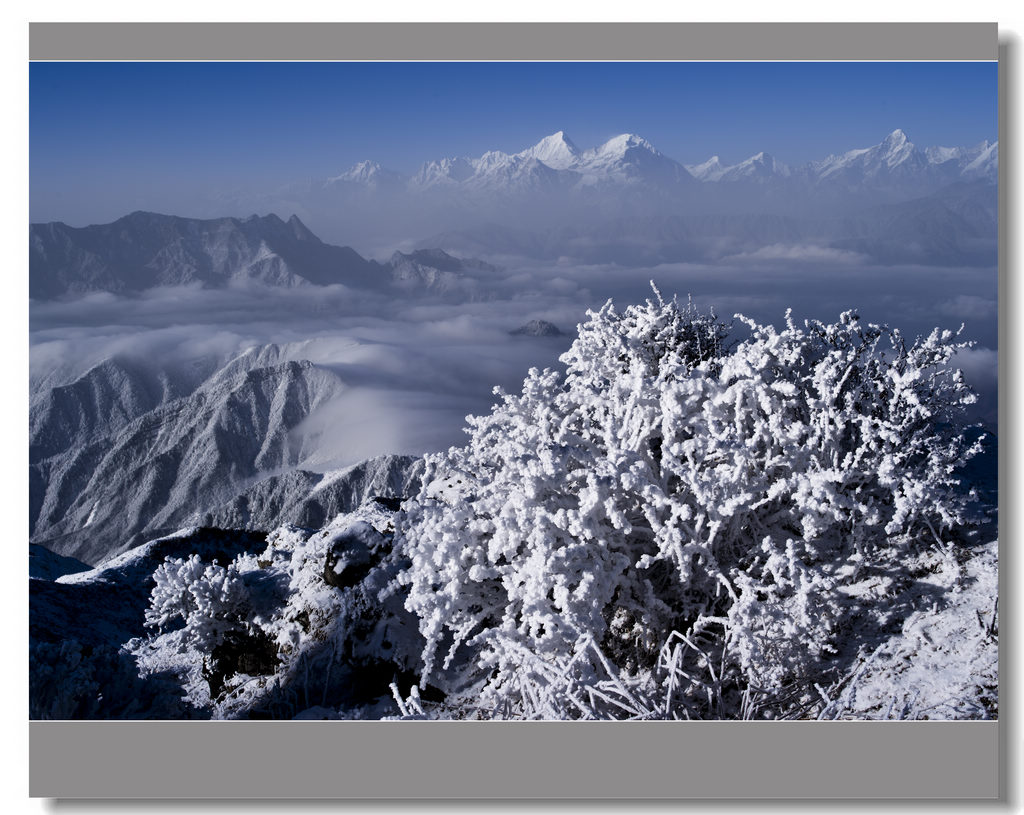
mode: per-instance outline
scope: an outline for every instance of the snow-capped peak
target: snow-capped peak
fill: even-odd
[[[652,144],[645,139],[637,135],[625,133],[627,134],[621,134],[610,139],[594,151],[598,155],[623,155],[632,148],[641,148],[659,156],[662,155]]]
[[[693,176],[680,164],[660,152],[645,139],[637,135],[627,133],[614,137],[598,147],[585,151],[581,156],[576,168],[583,176],[581,185],[588,186],[610,182],[627,184],[648,183],[659,186],[693,182]]]
[[[327,186],[336,185],[355,185],[371,189],[394,189],[404,183],[404,178],[401,174],[383,167],[376,161],[365,160],[357,163],[341,174],[327,180]]]
[[[375,161],[365,160],[357,163],[349,169],[341,174],[328,180],[331,181],[344,181],[360,183],[364,183],[372,178],[382,170],[381,165]]]
[[[788,176],[790,172],[789,167],[779,162],[770,154],[765,151],[761,151],[742,162],[722,171],[722,180],[733,180],[756,179],[765,180],[777,176]]]
[[[704,181],[711,181],[718,180],[725,168],[723,166],[718,155],[714,155],[702,163],[691,165],[684,165],[689,173],[699,180]]]
[[[779,162],[769,153],[762,151],[735,165],[723,166],[718,156],[713,156],[705,162],[695,165],[687,165],[687,170],[696,178],[703,181],[728,181],[765,180],[777,176],[788,176],[791,168]]]
[[[901,173],[924,168],[929,163],[924,153],[918,150],[902,129],[896,129],[889,134],[878,144],[872,147],[854,149],[839,155],[833,155],[821,161],[812,163],[811,167],[820,180],[833,177],[856,175],[863,179],[867,179],[889,175],[898,168]]]
[[[535,158],[554,170],[571,169],[578,161],[581,152],[562,130],[546,137],[535,145],[523,151],[517,155],[526,158]]]
[[[883,144],[892,148],[897,148],[902,146],[909,141],[905,133],[902,129],[897,128],[889,134],[883,142]]]
[[[896,129],[886,137],[879,146],[884,154],[884,160],[888,167],[892,168],[916,156],[920,159],[921,157],[915,146],[901,129]]]

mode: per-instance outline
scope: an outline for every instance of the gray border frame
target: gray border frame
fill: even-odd
[[[30,796],[71,798],[177,798],[600,799],[729,798],[993,799],[1006,796],[1008,735],[998,722],[678,723],[237,722],[36,722],[29,722]],[[473,60],[992,60],[1002,57],[995,24],[780,24],[580,24],[370,23],[350,24],[34,23],[29,26],[31,60],[219,60],[326,59]],[[1001,345],[1005,345],[1008,230],[1003,228],[1000,241]],[[1006,224],[1006,182],[1001,175],[1001,224]],[[1000,106],[1005,111],[1005,64],[1000,65]],[[275,773],[264,772],[267,755],[275,756]],[[1005,141],[1006,114],[1001,115],[1000,142]],[[1009,687],[1001,660],[1001,692]],[[999,473],[1005,485],[1005,455]]]
[[[997,26],[991,23],[346,23],[30,23],[30,59],[41,60],[485,60],[747,60],[997,60]]]
[[[979,799],[996,796],[998,764],[979,760],[998,751],[996,722],[475,722],[324,722],[33,722],[30,795],[75,797],[420,798],[660,799],[673,798],[910,798]],[[270,755],[275,763],[271,772],[265,763]]]

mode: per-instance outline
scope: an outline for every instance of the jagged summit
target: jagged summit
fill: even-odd
[[[892,147],[896,147],[901,146],[909,141],[909,140],[905,132],[901,129],[897,128],[890,133],[883,141],[883,143]]]
[[[532,147],[522,151],[519,155],[530,158],[534,158],[553,169],[559,170],[570,169],[578,162],[580,155],[580,150],[562,130],[546,137]]]
[[[919,175],[927,170],[929,163],[925,153],[917,148],[909,139],[903,130],[897,129],[887,135],[880,143],[868,148],[857,148],[810,164],[811,173],[819,180],[830,179],[858,183]]]

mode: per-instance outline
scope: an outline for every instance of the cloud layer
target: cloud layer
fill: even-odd
[[[806,251],[794,246],[786,251],[734,258],[715,266],[675,264],[629,270],[609,265],[572,266],[513,263],[488,283],[489,299],[468,302],[432,297],[400,297],[358,293],[344,287],[273,289],[252,286],[210,291],[187,287],[153,290],[133,299],[98,293],[72,301],[31,304],[31,379],[53,385],[68,380],[115,353],[146,359],[159,366],[221,363],[248,347],[272,342],[285,347],[287,358],[304,358],[336,370],[348,387],[343,396],[314,416],[303,430],[320,437],[324,470],[384,452],[420,453],[461,443],[465,415],[489,411],[495,385],[515,392],[529,367],[555,366],[590,308],[598,308],[608,297],[623,306],[652,296],[649,281],[653,279],[665,296],[688,297],[728,320],[736,313],[780,324],[788,307],[797,319],[834,320],[840,312],[855,307],[866,321],[893,325],[912,338],[937,326],[955,328],[965,321],[965,336],[979,345],[961,358],[969,380],[982,394],[981,412],[994,422],[996,399],[996,274],[994,270],[911,267],[869,267],[847,256],[795,263],[790,255]],[[508,333],[532,319],[549,320],[570,335],[558,338],[513,337]]]

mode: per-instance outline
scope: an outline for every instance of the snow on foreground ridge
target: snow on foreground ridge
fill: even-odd
[[[61,643],[42,641],[35,630],[32,654],[32,718],[428,718],[488,717],[497,712],[479,705],[478,689],[451,682],[419,691],[414,670],[422,644],[415,618],[393,597],[382,607],[374,597],[401,561],[386,551],[388,539],[370,521],[387,532],[394,517],[378,506],[341,516],[319,532],[284,526],[267,536],[262,552],[237,556],[223,571],[211,563],[212,544],[196,544],[203,531],[193,529],[125,554],[105,570],[62,578],[59,584],[80,589],[79,602],[64,612],[88,613],[98,590],[117,597],[135,623],[121,624],[106,643],[89,642],[83,631]],[[924,575],[892,598],[883,633],[866,638],[843,678],[822,689],[809,718],[994,718],[997,710],[997,627],[994,605],[997,543],[979,545],[963,565],[935,550],[908,562],[908,572]],[[322,578],[328,551],[340,538],[380,559],[354,586],[331,586]],[[848,587],[851,595],[883,597],[894,590],[892,580],[875,576]],[[134,606],[124,601],[127,585],[149,586],[148,573],[162,571],[158,603],[150,607],[147,591],[135,591]],[[169,569],[153,550],[155,543],[167,551],[171,542],[179,543]],[[166,616],[164,632],[144,628],[144,616],[157,623],[154,607]],[[38,625],[51,598],[34,598],[34,625]],[[168,587],[182,588],[175,606]]]
[[[996,556],[992,519],[968,482],[966,462],[986,457],[985,442],[958,422],[959,410],[973,398],[949,363],[959,344],[954,333],[937,331],[913,344],[848,312],[835,324],[788,322],[784,331],[743,320],[749,335],[661,296],[643,306],[594,313],[563,360],[566,373],[531,371],[519,396],[504,395],[489,416],[471,418],[468,446],[429,457],[418,494],[364,504],[317,530],[284,525],[267,535],[196,528],[132,551],[101,569],[41,582],[33,607],[33,716],[246,718],[992,718],[998,714]],[[82,619],[94,608],[104,629],[57,630],[79,595]],[[132,710],[119,703],[126,688],[140,701]]]

